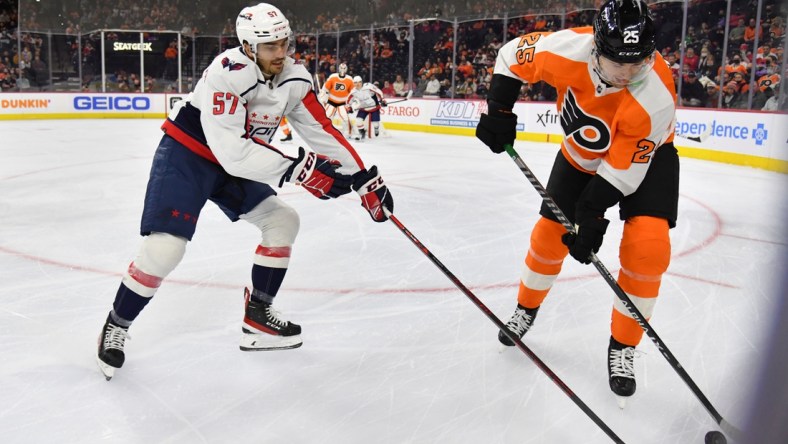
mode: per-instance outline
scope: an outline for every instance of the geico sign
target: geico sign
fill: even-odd
[[[386,108],[382,108],[381,113],[394,116],[402,116],[415,117],[420,115],[420,108],[413,106],[389,106]]]
[[[74,108],[77,110],[129,110],[142,111],[151,109],[151,103],[149,98],[144,96],[137,96],[133,97],[125,96],[76,96],[73,101]]]
[[[116,51],[152,51],[152,43],[133,43],[115,42],[113,45],[113,50]]]

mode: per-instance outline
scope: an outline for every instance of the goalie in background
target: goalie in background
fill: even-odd
[[[353,127],[346,108],[349,96],[354,87],[353,81],[347,73],[347,64],[341,63],[338,68],[338,72],[331,74],[322,87],[320,93],[321,101],[323,101],[326,115],[333,123],[334,118],[340,119],[341,123],[338,129],[343,132],[346,138],[351,138],[353,134]]]
[[[356,125],[358,132],[355,140],[363,140],[366,135],[378,137],[380,133],[380,108],[387,106],[381,90],[373,84],[369,83],[362,84],[362,78],[358,76],[353,77],[354,88],[348,98],[348,113],[357,110]]]

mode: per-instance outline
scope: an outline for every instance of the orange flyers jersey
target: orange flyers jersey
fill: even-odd
[[[494,72],[531,83],[544,81],[557,89],[557,106],[564,134],[561,148],[566,158],[578,169],[599,174],[626,196],[633,193],[640,185],[648,169],[655,150],[662,145],[673,140],[675,121],[675,88],[668,65],[657,52],[653,68],[642,82],[622,88],[611,87],[602,82],[592,65],[593,31],[590,26],[549,33],[531,33],[510,41],[499,50]]]
[[[329,77],[322,88],[328,93],[329,100],[335,103],[343,104],[347,102],[347,97],[354,88],[354,84],[351,77],[347,75],[340,77],[339,74],[333,73]]]

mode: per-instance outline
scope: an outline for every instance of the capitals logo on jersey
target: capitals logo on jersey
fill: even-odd
[[[246,66],[246,64],[235,62],[231,60],[227,57],[224,57],[221,62],[223,67],[229,69],[229,71],[241,70],[242,69]]]
[[[571,87],[567,89],[561,109],[561,125],[567,138],[572,138],[577,145],[586,149],[599,152],[606,150],[610,147],[611,141],[611,132],[606,122],[585,112],[578,104]]]
[[[246,13],[239,14],[239,18],[242,18],[248,20],[252,20],[253,16],[253,14],[248,12]]]

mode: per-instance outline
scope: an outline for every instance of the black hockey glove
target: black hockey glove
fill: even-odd
[[[500,153],[505,150],[504,146],[513,144],[516,137],[517,116],[510,109],[506,110],[494,101],[488,101],[488,113],[482,113],[476,129],[476,137],[489,147],[492,152],[496,153]]]
[[[575,233],[567,232],[562,237],[562,242],[569,247],[569,252],[572,257],[581,263],[588,264],[591,262],[591,253],[597,253],[602,245],[604,235],[609,222],[606,218],[589,219],[575,225]]]
[[[491,80],[490,89],[487,97],[488,113],[482,114],[476,129],[476,136],[495,153],[500,153],[505,150],[504,146],[513,144],[516,137],[517,116],[511,111],[518,97],[522,84],[521,80],[499,74],[494,74]]]
[[[383,222],[389,219],[383,209],[393,213],[393,198],[382,178],[378,173],[376,166],[372,166],[369,170],[362,170],[352,175],[353,181],[352,188],[360,195],[362,205],[369,213],[372,218],[375,222]]]
[[[311,151],[307,153],[303,147],[299,147],[299,157],[295,159],[282,177],[279,183],[280,188],[286,180],[302,186],[312,194],[322,200],[336,198],[350,192],[352,177],[336,171],[342,164],[338,161],[315,153]]]
[[[597,253],[601,246],[609,221],[604,218],[605,211],[621,200],[623,194],[616,188],[599,175],[595,175],[589,182],[579,197],[575,210],[575,233],[567,233],[562,236],[562,242],[569,247],[569,252],[572,257],[583,264],[589,264],[591,260],[591,253]]]

